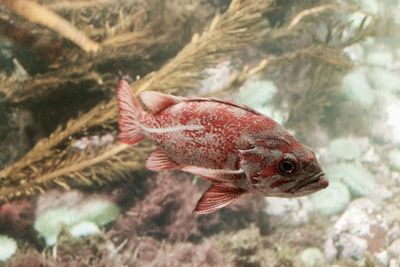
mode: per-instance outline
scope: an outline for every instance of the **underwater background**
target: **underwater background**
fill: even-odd
[[[400,0],[258,0],[0,0],[0,266],[36,267],[43,266],[160,266],[338,267],[400,266]],[[144,168],[145,160],[154,147],[149,141],[131,147],[118,141],[118,112],[114,90],[120,79],[128,80],[134,91],[152,90],[183,96],[213,96],[246,104],[280,122],[300,140],[315,151],[330,181],[330,187],[308,196],[289,199],[250,195],[212,214],[198,216],[191,211],[208,184],[193,175],[176,171],[151,172]]]

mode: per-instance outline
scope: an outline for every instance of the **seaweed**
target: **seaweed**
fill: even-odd
[[[358,27],[349,34],[349,22],[338,22],[336,13],[348,15],[356,9],[350,6],[339,6],[335,4],[327,4],[300,10],[296,15],[287,15],[287,22],[273,28],[264,16],[277,8],[273,1],[233,1],[223,14],[215,16],[202,34],[194,33],[189,42],[171,59],[160,68],[149,73],[132,84],[135,93],[149,89],[185,95],[199,87],[199,83],[205,76],[204,68],[211,67],[224,59],[231,58],[249,44],[262,47],[266,53],[275,45],[286,43],[285,50],[274,54],[270,52],[253,67],[245,66],[238,74],[231,76],[231,82],[218,93],[234,91],[248,79],[257,74],[274,77],[280,89],[280,103],[287,102],[289,107],[286,125],[302,134],[314,123],[319,123],[321,114],[329,104],[340,78],[351,67],[351,63],[342,53],[343,48],[373,33],[374,23],[366,21],[373,15],[365,14],[365,18]],[[29,3],[41,12],[53,12],[61,10],[75,19],[75,23],[81,27],[85,26],[83,21],[89,21],[97,27],[92,36],[81,39],[72,37],[78,30],[74,26],[50,28],[63,37],[73,40],[86,53],[78,52],[65,44],[61,50],[67,49],[70,63],[65,66],[58,65],[54,70],[19,81],[17,76],[2,79],[0,90],[15,103],[25,102],[33,98],[37,100],[47,95],[55,95],[50,90],[65,90],[65,86],[81,85],[90,82],[92,90],[102,90],[112,97],[110,88],[117,80],[106,66],[129,53],[131,58],[150,50],[155,56],[156,46],[169,43],[176,30],[163,28],[165,32],[157,36],[161,24],[171,25],[171,17],[164,14],[154,21],[154,8],[159,2],[155,0],[146,3],[132,1],[131,5],[141,8],[135,11],[126,3],[108,12],[106,17],[114,24],[99,31],[103,19],[94,15],[85,19],[75,14],[82,4],[84,10],[94,8],[90,1],[79,4],[72,2],[42,4]],[[115,132],[117,113],[115,100],[111,98],[97,104],[55,129],[49,136],[37,141],[33,148],[20,159],[0,171],[0,198],[3,202],[25,195],[36,194],[54,186],[66,189],[76,186],[102,185],[119,180],[135,169],[141,169],[143,160],[150,147],[144,143],[141,148],[133,148],[115,143],[90,151],[71,150],[71,144],[82,136],[109,131]],[[2,1],[6,7],[33,22],[49,26],[51,22],[40,21],[28,11],[21,11],[24,0],[16,1]],[[315,37],[315,18],[321,13],[329,13],[324,24],[326,31],[323,37]],[[299,31],[303,35],[314,34],[301,49],[292,47],[299,42]],[[131,10],[129,22],[124,16],[115,16],[116,10],[123,14]],[[170,3],[179,17],[172,21],[184,21],[179,15],[179,8]],[[25,34],[37,35],[29,32],[20,36],[14,35],[14,40],[25,40]],[[110,1],[102,1],[97,9],[108,7]],[[16,29],[24,29],[24,23],[14,25]],[[60,18],[55,16],[44,16],[43,20]],[[93,38],[100,46],[92,44],[88,38]],[[296,80],[300,80],[296,87],[289,88]],[[321,79],[330,73],[331,79]],[[136,52],[131,47],[139,48]],[[301,114],[308,114],[307,119]],[[161,3],[167,9],[166,3]]]
[[[125,173],[140,168],[144,155],[143,150],[122,145],[116,144],[106,149],[102,149],[93,153],[67,153],[65,142],[70,143],[75,137],[83,134],[79,132],[95,127],[103,128],[107,126],[111,127],[116,123],[117,113],[115,100],[111,99],[107,102],[98,104],[89,111],[68,122],[63,130],[58,129],[47,138],[41,140],[20,160],[0,171],[0,180],[2,185],[0,195],[4,201],[23,195],[29,195],[42,192],[49,186],[57,186],[66,189],[70,188],[69,184],[74,183],[82,185],[102,184],[97,178],[96,166],[108,172],[104,176],[114,181],[118,179],[118,174]],[[261,36],[267,32],[268,27],[261,14],[270,8],[271,1],[263,1],[255,3],[234,1],[223,15],[215,17],[206,31],[201,35],[195,34],[190,42],[171,60],[160,69],[147,75],[132,85],[136,93],[149,88],[170,93],[179,90],[180,94],[184,94],[190,89],[196,88],[196,84],[204,77],[202,70],[208,66],[211,66],[254,40],[254,36]],[[110,160],[113,168],[105,168],[101,167],[106,160]],[[135,160],[137,155],[141,160]],[[56,148],[64,146],[62,150]]]
[[[226,209],[204,216],[193,216],[192,208],[205,185],[189,175],[176,172],[163,172],[155,176],[144,169],[145,158],[154,147],[150,142],[143,142],[133,147],[118,143],[117,107],[113,91],[119,79],[126,79],[136,95],[145,89],[185,96],[204,95],[215,97],[234,98],[239,90],[251,78],[271,79],[279,90],[272,103],[284,114],[284,124],[303,140],[311,140],[310,132],[323,126],[334,135],[340,123],[331,123],[341,99],[337,89],[343,75],[353,68],[353,62],[344,52],[344,48],[358,43],[368,37],[380,35],[388,23],[354,6],[331,0],[307,1],[253,0],[172,0],[132,0],[122,1],[112,0],[58,1],[0,0],[0,62],[4,66],[0,71],[0,121],[8,122],[0,125],[0,147],[3,154],[0,161],[0,226],[14,225],[6,230],[13,236],[29,235],[11,261],[9,266],[60,266],[264,266],[264,262],[273,266],[296,266],[292,259],[296,253],[310,245],[322,247],[325,221],[312,222],[317,231],[306,228],[294,229],[299,235],[284,228],[274,229],[274,222],[263,212],[266,203],[262,197],[245,198]],[[124,213],[114,224],[107,226],[100,236],[75,239],[63,232],[54,248],[43,248],[30,231],[34,208],[40,208],[33,197],[54,188],[64,191],[78,188],[87,194],[102,191],[114,198]],[[230,70],[228,82],[217,90],[204,92],[199,89],[209,70],[222,62],[229,62]],[[362,18],[357,21],[352,20],[354,13]],[[238,243],[230,239],[239,236]]]

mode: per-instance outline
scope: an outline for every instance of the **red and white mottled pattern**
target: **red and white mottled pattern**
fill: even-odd
[[[133,96],[130,88],[125,82],[121,81],[117,90],[117,96],[120,109],[120,120],[121,140],[126,143],[133,144],[145,137],[152,140],[158,148],[148,159],[147,166],[153,170],[170,169],[178,169],[193,173],[201,176],[213,184],[200,200],[196,208],[197,212],[208,213],[227,205],[245,193],[254,192],[270,196],[290,197],[304,195],[318,190],[327,186],[329,182],[325,178],[313,152],[301,144],[275,121],[247,107],[230,102],[211,98],[180,98],[149,91],[142,93],[141,99],[147,112],[142,109],[137,101]]]

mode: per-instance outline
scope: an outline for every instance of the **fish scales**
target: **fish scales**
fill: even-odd
[[[274,120],[247,107],[228,101],[211,98],[183,98],[145,90],[140,95],[143,107],[133,95],[130,86],[122,80],[117,87],[117,98],[120,111],[119,127],[121,141],[128,144],[134,144],[145,138],[152,140],[157,147],[147,159],[146,166],[152,170],[182,170],[199,176],[212,183],[196,204],[195,211],[202,214],[212,212],[224,207],[245,195],[251,193],[261,194],[265,196],[290,197],[302,196],[326,188],[329,184],[312,150],[302,144]]]
[[[172,159],[186,165],[191,165],[196,163],[201,167],[206,167],[216,169],[231,168],[235,168],[238,159],[237,146],[241,135],[253,132],[266,130],[262,126],[271,129],[275,129],[277,125],[266,120],[264,118],[249,112],[234,112],[243,109],[237,108],[226,109],[224,104],[216,102],[196,102],[182,102],[168,108],[156,115],[149,114],[145,114],[140,121],[142,124],[152,128],[168,128],[188,126],[198,126],[199,130],[189,130],[173,131],[165,133],[152,133],[144,131],[144,135],[152,140],[165,150],[170,151],[172,155]],[[236,130],[241,129],[242,133]]]

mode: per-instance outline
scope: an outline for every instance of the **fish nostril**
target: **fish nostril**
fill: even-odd
[[[308,162],[302,166],[305,166],[305,170],[308,172],[313,173],[317,173],[322,172],[322,170],[318,163],[317,163],[313,161],[312,162]]]

